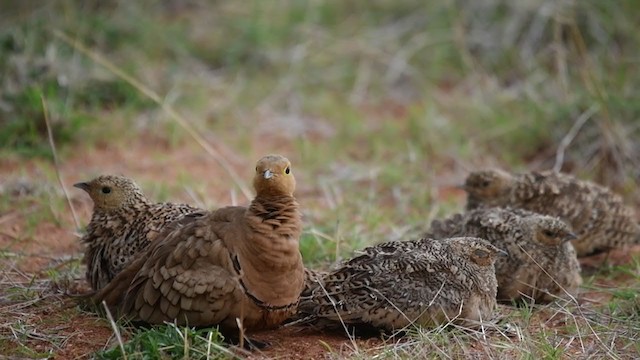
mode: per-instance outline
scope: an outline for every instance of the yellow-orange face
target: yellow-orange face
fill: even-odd
[[[253,183],[258,197],[279,196],[285,195],[292,196],[295,190],[296,184],[295,178],[292,170],[290,161],[286,158],[280,155],[268,155],[261,158],[256,165],[256,171]]]

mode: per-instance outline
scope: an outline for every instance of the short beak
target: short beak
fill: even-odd
[[[89,190],[89,184],[85,182],[81,182],[79,183],[73,184],[73,186],[84,190],[87,191]]]
[[[499,250],[498,253],[499,256],[509,256],[509,253],[506,251],[501,249],[497,249]]]
[[[269,179],[273,177],[273,172],[270,170],[268,169],[264,171],[263,175],[264,179]]]
[[[570,234],[566,234],[568,235],[564,237],[563,242],[567,242],[578,238],[577,237],[575,234],[571,233],[568,233]]]

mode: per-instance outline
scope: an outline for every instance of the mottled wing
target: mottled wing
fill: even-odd
[[[596,196],[595,188],[589,186],[585,183],[568,176],[547,171],[548,172],[534,173],[521,175],[520,180],[514,194],[511,205],[543,214],[558,216],[569,222],[576,229],[581,229],[589,225],[599,209],[593,209],[592,206]]]
[[[538,180],[532,175],[523,178],[521,185],[516,193],[514,201],[521,201],[515,205],[541,213],[560,217],[571,225],[578,237],[573,243],[579,256],[633,242],[640,229],[637,224],[632,209],[625,205],[620,196],[597,184],[577,179],[567,175],[544,172],[543,180]],[[532,194],[525,197],[525,193]]]
[[[180,324],[188,324],[194,326],[214,325],[224,321],[232,309],[237,306],[242,294],[238,284],[238,274],[234,266],[231,255],[221,239],[237,214],[236,208],[224,209],[205,215],[201,213],[190,214],[176,222],[153,243],[148,258],[131,283],[124,300],[123,311],[140,320],[154,324],[175,320]]]
[[[624,246],[640,242],[640,226],[637,221],[633,208],[627,206],[619,195],[612,193],[600,193],[597,198],[596,202],[608,212],[608,223],[604,234],[605,242],[602,248],[611,248]]]
[[[98,214],[94,214],[90,223],[86,230],[86,234],[83,236],[82,241],[86,246],[84,261],[87,267],[86,276],[87,280],[93,289],[97,290],[102,288],[108,284],[122,268],[123,259],[117,255],[112,247],[114,243],[126,243],[127,239],[127,235],[130,231],[129,219],[134,216],[126,212],[122,212],[114,215]]]
[[[151,218],[146,220],[145,225],[144,232],[148,241],[152,241],[168,226],[174,222],[183,218],[185,215],[194,213],[198,214],[202,214],[203,210],[184,204],[162,203],[154,204],[150,210]]]
[[[467,214],[467,218],[464,226],[465,226],[464,236],[477,236],[481,238],[489,240],[493,242],[491,238],[495,238],[498,233],[500,237],[509,232],[511,216],[508,211],[502,208],[484,208],[472,211]]]
[[[111,263],[111,259],[106,252],[106,246],[88,246],[84,258],[87,269],[86,274],[86,278],[93,290],[98,290],[102,288],[110,282],[114,278],[117,273],[114,269],[116,267]]]
[[[430,228],[422,237],[429,238],[440,239],[453,237],[463,235],[464,221],[464,216],[461,214],[456,214],[444,219],[437,219],[432,221]]]
[[[106,303],[112,313],[118,313],[118,315],[123,315],[120,310],[124,296],[131,282],[145,262],[146,258],[141,256],[129,264],[124,270],[119,273],[109,282],[95,293],[92,299],[95,304],[100,307],[102,302]]]
[[[145,265],[153,249],[149,248],[141,251],[139,255],[131,262],[109,282],[93,296],[93,301],[98,305],[103,301],[107,304],[112,311],[120,311],[124,297],[133,280]],[[172,223],[164,229],[167,234],[175,230],[179,227],[186,225],[206,215],[206,212],[200,212],[183,219],[179,222]]]
[[[353,259],[323,278],[322,286],[315,289],[310,296],[302,299],[299,310],[303,314],[311,314],[317,318],[350,324],[362,323],[385,328],[401,327],[417,318],[428,304],[425,293],[429,293],[431,288],[436,288],[433,296],[444,283],[442,276],[447,276],[438,265],[434,253],[430,251],[424,251],[425,244],[418,241],[411,242],[389,242],[365,249],[363,254]]]
[[[304,287],[302,292],[302,296],[308,295],[316,288],[322,283],[324,277],[328,275],[329,272],[317,270],[310,269],[305,267],[304,272]]]

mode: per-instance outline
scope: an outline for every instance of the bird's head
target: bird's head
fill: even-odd
[[[559,246],[564,243],[571,240],[576,239],[576,235],[572,231],[571,227],[566,223],[558,218],[549,216],[539,215],[536,214],[531,216],[530,222],[532,222],[534,231],[533,236],[535,242],[541,245],[548,246]]]
[[[255,189],[258,197],[284,196],[292,196],[295,190],[296,184],[290,161],[286,158],[280,155],[268,155],[261,158],[256,165],[256,171],[253,183]]]
[[[510,192],[513,179],[512,175],[502,170],[496,169],[488,169],[479,171],[471,172],[466,179],[462,187],[467,192],[469,196],[479,200],[484,200],[489,201],[499,199]]]
[[[471,262],[483,267],[493,265],[498,256],[506,256],[507,254],[504,250],[500,249],[483,239],[477,238],[460,238],[451,240],[461,241],[459,248],[460,250]]]
[[[93,201],[95,210],[102,210],[106,211],[113,210],[129,205],[147,201],[138,185],[132,180],[123,176],[111,175],[102,175],[88,182],[82,182],[72,185],[87,192]]]

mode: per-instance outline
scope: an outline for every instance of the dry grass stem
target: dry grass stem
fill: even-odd
[[[57,153],[53,136],[52,130],[49,119],[49,113],[46,100],[42,94],[40,96],[42,107],[45,123],[47,130],[48,139],[51,149],[53,157],[54,162],[54,166],[59,184],[63,191],[68,206],[72,214],[76,230],[80,228],[80,224],[78,218],[63,180],[60,168],[59,159]]]

